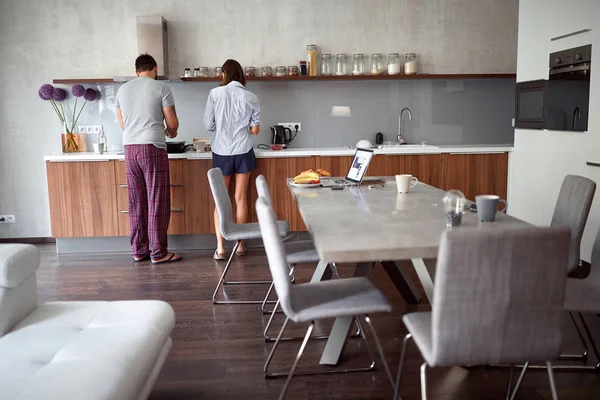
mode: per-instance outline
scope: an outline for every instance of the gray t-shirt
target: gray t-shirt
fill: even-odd
[[[124,126],[123,145],[136,144],[152,144],[161,149],[166,149],[166,140],[164,130],[164,117],[162,107],[174,106],[174,98],[171,90],[165,83],[146,77],[139,77],[124,84],[118,91],[116,98],[116,107],[120,109],[123,117]]]

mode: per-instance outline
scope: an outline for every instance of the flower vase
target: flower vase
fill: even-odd
[[[81,134],[74,133],[74,131],[72,128],[72,121],[66,120],[63,127],[63,132],[61,136],[62,149],[63,153],[68,153],[85,151],[84,147],[85,141]]]

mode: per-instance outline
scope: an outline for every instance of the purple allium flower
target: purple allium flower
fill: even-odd
[[[87,90],[86,88],[84,95],[84,99],[87,101],[93,101],[95,100],[97,96],[97,92],[93,89],[92,88],[88,88]]]
[[[52,99],[57,102],[60,102],[66,99],[67,95],[67,93],[64,89],[58,88],[54,88],[53,92],[52,93]]]
[[[72,86],[71,91],[74,97],[81,97],[83,96],[85,92],[85,88],[80,84],[76,84]]]
[[[38,93],[39,97],[43,100],[50,100],[52,97],[52,93],[53,95],[54,88],[52,85],[48,84],[43,84],[38,91]]]

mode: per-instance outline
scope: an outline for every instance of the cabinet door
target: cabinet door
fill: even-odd
[[[389,175],[404,174],[410,174],[416,177],[419,181],[438,188],[442,187],[443,181],[442,177],[443,167],[443,155],[439,154],[433,154],[429,155],[402,155],[393,157],[397,160],[396,168],[398,168]]]
[[[113,161],[96,161],[94,162],[47,162],[47,172],[52,233],[53,237],[79,237],[118,236],[116,197],[115,167]]]
[[[352,156],[320,156],[315,158],[316,168],[320,168],[326,170],[330,172],[332,177],[345,177],[347,174],[350,166],[354,157]]]
[[[255,209],[255,205],[257,197],[255,179],[259,175],[264,175],[268,185],[278,220],[283,220],[289,223],[292,231],[306,231],[307,229],[302,219],[295,200],[292,195],[287,185],[287,179],[292,178],[304,170],[315,169],[315,157],[299,157],[297,158],[264,158],[258,159],[258,168],[253,174],[250,185],[250,208],[252,221],[257,221]]]
[[[476,195],[485,194],[495,194],[506,200],[507,192],[508,166],[508,153],[503,153],[499,154],[445,154],[445,183],[443,188],[446,190],[455,189],[461,190],[469,200],[474,200]]]
[[[214,224],[214,202],[207,175],[208,170],[212,168],[212,161],[208,159],[203,159],[199,160],[185,160],[183,167],[183,173],[185,189],[184,203],[185,211],[185,234],[204,234],[215,233]]]

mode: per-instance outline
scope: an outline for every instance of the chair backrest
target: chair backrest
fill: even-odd
[[[276,292],[285,315],[290,316],[294,314],[292,307],[291,290],[291,283],[289,275],[290,270],[286,260],[286,254],[278,227],[277,228],[276,217],[272,206],[264,197],[259,197],[256,203],[256,209],[262,237],[266,253]]]
[[[463,229],[447,232],[442,237],[438,255],[432,311],[432,356],[434,365],[476,365],[551,360],[558,356],[562,339],[562,323],[564,312],[565,288],[568,262],[570,231],[566,228],[545,228],[500,229],[486,228]]]
[[[265,199],[268,203],[272,205],[272,199],[271,197],[269,188],[265,178],[263,175],[259,175],[256,179],[256,185],[258,197],[261,197]]]
[[[571,246],[569,264],[569,272],[578,266],[580,259],[580,249],[582,237],[592,203],[596,188],[595,182],[587,178],[573,175],[567,175],[564,180],[557,201],[551,223],[552,227],[567,227],[571,229]]]
[[[226,240],[229,240],[228,235],[235,223],[233,219],[233,214],[231,202],[221,169],[217,168],[212,168],[207,173],[209,182],[219,218],[221,233]]]

